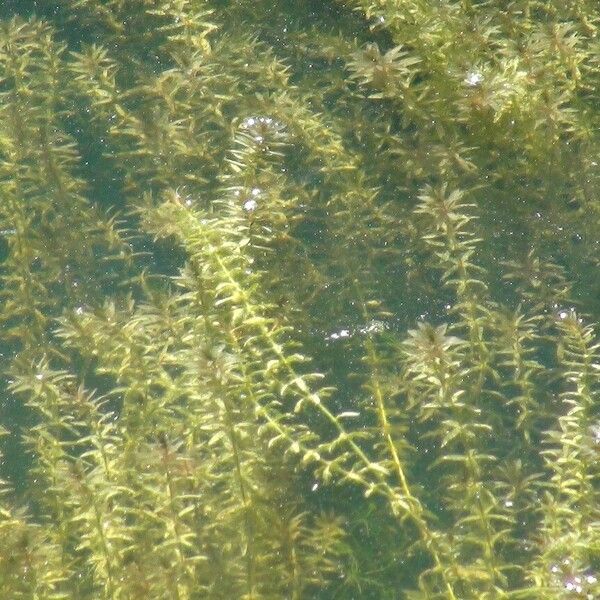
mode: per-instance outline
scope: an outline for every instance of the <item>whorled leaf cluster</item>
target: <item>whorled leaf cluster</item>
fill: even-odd
[[[305,3],[198,0],[63,0],[7,13],[0,25],[0,104],[1,364],[6,391],[2,411],[3,467],[0,502],[0,596],[6,598],[207,599],[395,598],[419,600],[600,598],[600,347],[595,330],[600,313],[593,274],[598,266],[598,17],[595,2],[356,0]]]

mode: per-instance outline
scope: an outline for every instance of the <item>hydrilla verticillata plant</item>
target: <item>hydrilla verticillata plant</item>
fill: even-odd
[[[3,462],[0,503],[0,590],[6,598],[225,598],[589,599],[599,596],[598,514],[600,430],[596,284],[591,275],[598,264],[597,154],[598,16],[593,2],[428,2],[391,0],[308,3],[178,0],[143,2],[65,0],[4,9],[0,30],[1,362],[6,391],[2,412]]]

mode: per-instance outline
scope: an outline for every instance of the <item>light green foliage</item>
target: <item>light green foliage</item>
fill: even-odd
[[[3,478],[0,482],[0,597],[14,599],[230,599],[379,598],[424,600],[571,599],[600,597],[600,410],[600,355],[595,326],[600,314],[594,274],[598,258],[598,14],[594,1],[355,0],[302,3],[231,0],[63,0],[43,14],[8,14],[0,23],[0,329],[2,374],[7,388],[2,412]]]

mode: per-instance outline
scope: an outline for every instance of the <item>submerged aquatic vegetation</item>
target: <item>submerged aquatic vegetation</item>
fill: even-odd
[[[598,15],[593,1],[504,3],[343,0],[291,7],[289,3],[192,0],[140,2],[66,0],[4,16],[0,28],[0,191],[2,348],[0,365],[7,390],[1,414],[4,470],[0,484],[0,596],[8,598],[246,598],[567,599],[599,597],[600,369],[597,286],[591,274],[598,265]]]

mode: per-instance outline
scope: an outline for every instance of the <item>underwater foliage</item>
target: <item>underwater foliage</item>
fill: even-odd
[[[58,0],[4,5],[0,14],[0,365],[5,392],[0,409],[0,598],[16,599],[403,599],[410,600],[573,599],[600,598],[600,307],[595,273],[600,265],[599,152],[600,18],[594,1],[350,0],[299,3],[227,0]]]

